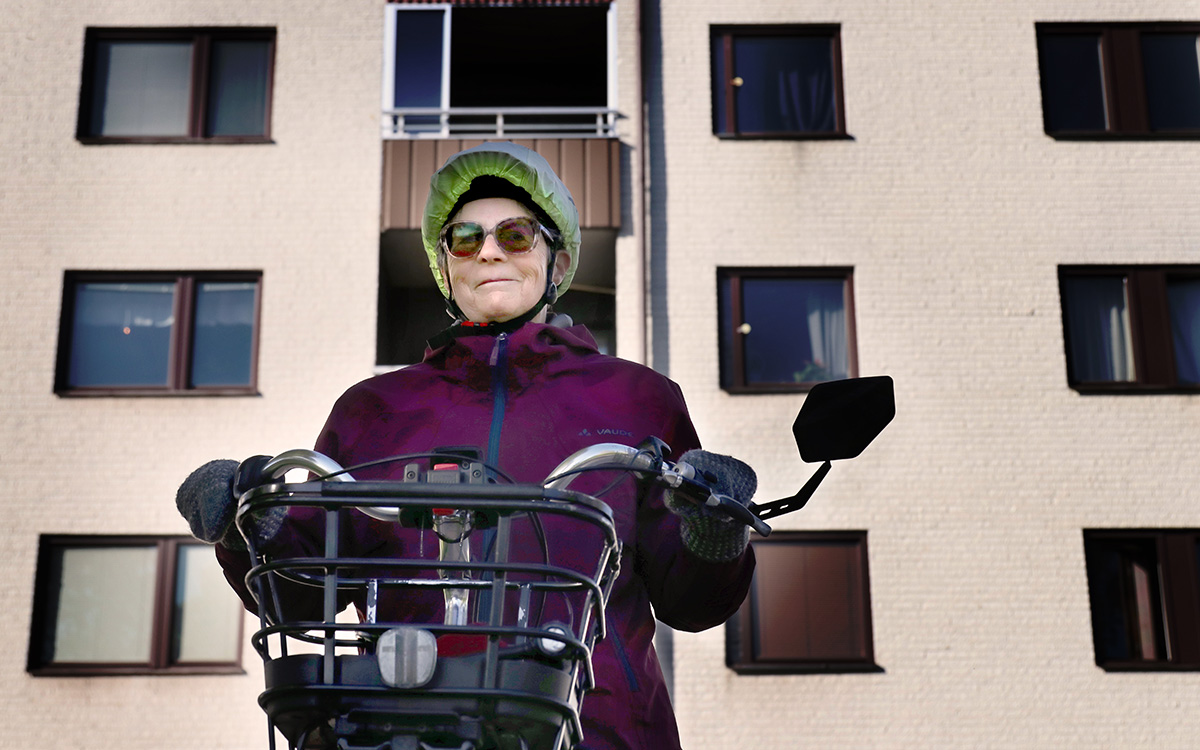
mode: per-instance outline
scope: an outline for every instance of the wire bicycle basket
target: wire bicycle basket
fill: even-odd
[[[604,636],[606,604],[619,570],[620,547],[610,507],[588,494],[534,484],[486,484],[480,464],[462,461],[449,471],[405,466],[405,481],[318,481],[268,484],[245,493],[238,514],[239,529],[247,530],[248,518],[276,507],[301,508],[320,523],[324,548],[316,555],[259,550],[247,533],[253,564],[246,580],[259,605],[260,627],[250,641],[264,662],[265,688],[258,699],[275,737],[276,728],[292,750],[516,750],[572,747],[582,741],[580,710],[584,695],[594,684],[591,657],[595,642]],[[347,557],[345,531],[356,508],[394,528],[379,531],[403,536],[411,554],[400,557]],[[348,600],[360,611],[357,623],[338,616]]]

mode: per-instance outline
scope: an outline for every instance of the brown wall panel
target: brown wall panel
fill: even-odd
[[[585,228],[614,228],[620,225],[620,143],[615,139],[522,139],[515,142],[533,149],[543,156],[568,187],[580,212],[581,226]],[[382,229],[419,229],[432,173],[454,153],[484,143],[482,139],[417,140],[384,140],[383,147],[383,184],[381,200]]]

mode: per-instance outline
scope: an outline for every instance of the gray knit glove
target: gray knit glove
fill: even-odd
[[[664,497],[667,508],[681,519],[681,534],[685,547],[699,558],[712,562],[723,562],[735,559],[743,553],[749,541],[749,527],[708,506],[695,503],[669,490]],[[749,504],[757,488],[756,474],[750,466],[733,457],[693,449],[684,454],[679,461],[696,469],[698,475],[710,478],[708,482],[714,493],[727,495],[744,505]]]
[[[194,537],[210,544],[219,544],[231,550],[246,550],[246,545],[234,523],[237,507],[234,491],[240,464],[232,460],[213,460],[194,470],[178,489],[176,499],[177,509],[187,521]],[[256,542],[266,542],[277,533],[287,512],[285,508],[277,507],[252,516]],[[249,464],[259,457],[244,462]]]

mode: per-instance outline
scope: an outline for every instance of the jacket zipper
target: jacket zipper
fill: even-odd
[[[493,410],[487,452],[487,463],[497,466],[502,428],[507,404],[507,333],[501,333],[497,337],[489,358],[489,364],[492,369]],[[635,672],[629,660],[622,640],[617,629],[610,624],[608,632],[613,641],[615,652],[625,674],[631,692],[639,692],[640,688]],[[484,534],[483,545],[485,556],[489,554],[495,533],[493,529],[487,529]],[[485,596],[480,599],[490,598]]]
[[[489,358],[489,365],[492,371],[491,378],[491,387],[493,399],[493,409],[485,461],[487,465],[497,466],[501,435],[507,400],[507,333],[502,333],[497,336]],[[483,531],[481,538],[480,549],[484,560],[491,560],[495,536],[495,529],[489,528]],[[490,611],[490,589],[480,589],[476,600],[477,614]],[[484,580],[491,580],[491,573],[484,573]]]
[[[501,333],[497,337],[489,359],[489,364],[492,369],[493,412],[490,428],[487,455],[487,463],[498,466],[498,457],[502,427],[505,414],[507,397],[507,333]]]

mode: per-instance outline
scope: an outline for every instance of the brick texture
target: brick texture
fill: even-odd
[[[799,463],[789,428],[803,395],[730,396],[718,388],[716,270],[720,266],[853,266],[859,373],[896,378],[897,420],[861,458],[837,467],[804,512],[778,519],[777,529],[867,529],[877,674],[743,677],[723,667],[723,631],[674,635],[674,701],[687,748],[1193,747],[1199,726],[1200,676],[1194,673],[1108,674],[1094,666],[1081,530],[1093,527],[1198,527],[1196,443],[1200,416],[1195,396],[1081,396],[1067,387],[1056,266],[1069,263],[1200,263],[1200,142],[1058,142],[1043,134],[1034,27],[1037,21],[1197,19],[1195,2],[851,2],[698,0],[656,3],[645,41],[662,52],[639,73],[638,4],[617,0],[616,88],[622,113],[622,228],[616,242],[620,355],[649,362],[680,382],[706,448],[740,456],[758,469],[761,501],[791,495],[814,468]],[[14,717],[0,745],[29,748],[264,748],[264,720],[255,702],[263,677],[248,646],[245,677],[33,678],[24,671],[39,533],[185,534],[171,499],[180,480],[204,460],[278,451],[311,443],[336,395],[373,370],[380,223],[380,84],[384,2],[340,3],[8,0],[0,15],[0,460],[5,476],[0,596],[9,648],[0,658],[0,701]],[[64,269],[139,270],[258,269],[264,273],[258,398],[59,398],[52,393]],[[278,30],[270,145],[84,146],[75,137],[84,30],[89,26],[196,26],[267,25]],[[736,23],[840,23],[848,141],[729,141],[713,137],[710,124],[709,25]],[[639,75],[645,75],[651,103],[643,122]]]
[[[1195,443],[1199,423],[1194,396],[1084,397],[1067,387],[1056,269],[1060,263],[1200,263],[1199,145],[1195,142],[1057,142],[1043,133],[1034,22],[1194,19],[1197,7],[1171,1],[1134,7],[1115,3],[820,3],[801,1],[752,4],[722,2],[663,3],[662,80],[667,184],[665,261],[668,328],[670,375],[681,384],[707,447],[741,456],[758,469],[762,501],[791,495],[816,467],[800,464],[789,427],[803,396],[731,396],[718,389],[716,271],[718,266],[853,266],[860,374],[895,377],[897,420],[859,459],[835,466],[824,487],[804,511],[778,519],[777,529],[867,529],[876,658],[884,674],[738,677],[724,667],[721,630],[675,637],[675,702],[688,748],[956,747],[1190,747],[1195,740],[1200,681],[1194,674],[1107,674],[1094,665],[1081,529],[1093,527],[1197,527]],[[848,141],[721,141],[712,135],[710,121],[709,24],[840,23]]]

